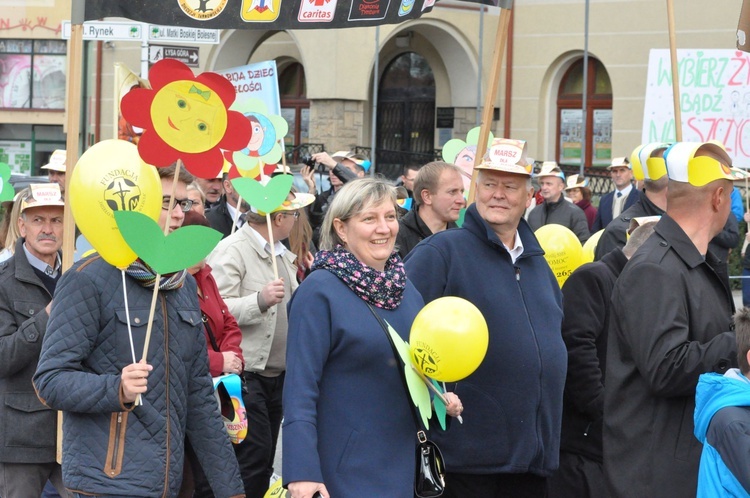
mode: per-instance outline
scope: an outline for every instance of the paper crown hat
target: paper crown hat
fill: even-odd
[[[664,155],[668,175],[671,180],[690,184],[696,187],[700,187],[719,179],[735,180],[749,177],[745,171],[732,167],[732,161],[723,146],[718,142],[678,142],[666,150]]]
[[[659,179],[666,175],[666,167],[663,158],[658,156],[658,152],[666,149],[672,144],[665,142],[651,142],[653,143],[643,144],[637,147],[630,156],[630,160],[632,167],[633,175],[636,180],[650,180],[654,181]]]
[[[46,165],[42,166],[41,169],[51,170],[59,172],[66,172],[66,150],[58,149],[51,154],[49,161]]]
[[[27,209],[31,208],[49,206],[65,206],[58,183],[49,183],[47,184],[33,184],[29,185],[30,191],[28,195],[21,199],[21,203],[20,212],[24,212]]]
[[[584,178],[583,175],[575,174],[568,177],[566,186],[565,190],[568,190],[578,188],[583,188],[588,186],[589,182],[588,178]]]
[[[565,181],[565,176],[564,174],[555,161],[543,161],[540,171],[536,176],[539,177],[547,177],[545,176],[557,177]]]
[[[529,163],[527,156],[527,146],[525,141],[501,138],[495,138],[490,148],[479,165],[475,166],[475,169],[491,170],[523,175],[527,176],[531,176],[531,167],[533,163]]]
[[[632,169],[631,162],[625,157],[614,157],[611,161],[607,168],[607,169],[611,169],[617,167],[627,167],[628,169]]]

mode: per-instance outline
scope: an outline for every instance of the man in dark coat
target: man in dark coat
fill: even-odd
[[[597,213],[591,232],[594,233],[608,226],[610,222],[637,202],[640,196],[640,192],[632,185],[633,175],[632,167],[629,160],[625,157],[617,157],[612,159],[611,164],[606,168],[609,170],[612,181],[615,186],[615,190],[604,195],[600,200]]]
[[[241,212],[237,212],[239,200],[239,193],[234,189],[228,176],[225,173],[223,183],[224,193],[220,198],[217,204],[206,212],[206,216],[212,228],[222,233],[224,238],[228,237],[232,232],[233,225],[236,225],[235,231],[244,224],[244,215],[249,209],[249,204],[244,200],[239,208]]]
[[[736,363],[735,334],[730,330],[734,308],[731,291],[716,271],[717,260],[708,250],[708,242],[721,231],[730,212],[733,177],[745,174],[729,168],[731,160],[722,147],[714,143],[683,142],[672,146],[666,153],[666,168],[669,173],[667,212],[655,226],[655,232],[627,264],[616,282],[612,297],[606,368],[603,441],[604,468],[610,497],[676,497],[695,496],[701,445],[694,436],[695,389],[700,375],[706,372],[723,373]]]
[[[51,300],[61,273],[61,258],[59,252],[62,242],[63,213],[64,205],[58,184],[52,183],[41,185],[32,184],[27,195],[19,199],[21,214],[17,222],[21,236],[16,243],[14,256],[0,267],[0,416],[4,422],[0,426],[0,497],[40,496],[45,483],[49,478],[62,496],[68,496],[63,486],[60,465],[56,463],[56,414],[41,403],[37,397],[31,381],[39,356],[49,317],[46,307]]]
[[[652,233],[656,222],[650,222],[635,228],[624,248],[611,251],[600,261],[584,265],[573,272],[562,287],[564,311],[562,333],[568,352],[568,369],[564,395],[561,440],[560,467],[548,482],[549,498],[599,498],[607,495],[602,462],[602,421],[604,394],[604,381],[611,296],[616,280],[627,262]]]
[[[433,234],[449,228],[455,228],[461,209],[465,207],[464,189],[461,171],[457,166],[443,162],[432,162],[423,166],[417,174],[413,184],[414,192],[414,208],[406,213],[399,221],[399,229],[396,247],[402,259],[422,240]]]
[[[565,185],[565,175],[554,161],[547,161],[542,164],[542,168],[537,176],[540,187],[540,193],[544,199],[543,203],[536,206],[528,215],[528,222],[532,230],[535,231],[542,226],[549,224],[558,224],[570,229],[583,245],[590,236],[587,219],[583,210],[565,198],[563,192]]]

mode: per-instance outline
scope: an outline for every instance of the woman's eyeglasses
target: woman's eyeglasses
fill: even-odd
[[[288,216],[293,216],[295,220],[299,218],[300,214],[299,211],[292,211],[294,212],[289,211],[285,211],[280,213],[283,215]]]
[[[190,211],[194,203],[193,199],[173,199],[172,210],[178,205],[184,214]],[[170,197],[163,197],[162,210],[170,210]]]

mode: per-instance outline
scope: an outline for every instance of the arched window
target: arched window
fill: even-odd
[[[584,139],[586,155],[584,162],[585,166],[604,166],[609,164],[612,156],[611,149],[612,123],[612,88],[610,78],[601,61],[589,56],[587,79],[584,83],[583,73],[583,58],[579,59],[567,70],[560,83],[557,102],[558,113],[557,132],[557,160],[559,164],[579,165],[581,161],[582,145]],[[587,84],[586,116],[583,116],[583,84]],[[586,125],[586,136],[582,138],[584,118]]]
[[[281,115],[287,122],[290,130],[285,138],[285,145],[295,146],[307,142],[309,135],[309,111],[310,103],[306,96],[306,87],[304,69],[300,63],[294,62],[285,67],[281,72],[279,78],[279,86],[281,110]]]

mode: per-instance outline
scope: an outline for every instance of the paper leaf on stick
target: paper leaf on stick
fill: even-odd
[[[4,163],[0,163],[0,202],[12,201],[15,195],[14,188],[10,182],[11,170],[8,164]]]
[[[155,271],[162,275],[168,274],[194,266],[208,255],[223,237],[221,233],[207,227],[197,225],[193,225],[180,228],[166,236],[156,222],[147,216],[137,212],[118,211],[114,213],[119,230],[126,242],[135,253]]]
[[[283,204],[290,192],[293,181],[293,175],[282,174],[272,178],[265,185],[253,179],[244,177],[233,179],[231,182],[233,187],[246,202],[264,214],[272,212]]]
[[[134,88],[123,97],[121,107],[123,116],[130,124],[145,129],[138,145],[139,154],[146,163],[159,167],[167,167],[180,158],[189,172],[201,178],[215,178],[225,163],[221,149],[233,151],[245,148],[251,138],[250,123],[240,112],[227,110],[235,100],[236,92],[232,84],[224,77],[215,73],[203,73],[196,77],[186,65],[173,59],[163,59],[155,64],[150,71],[149,79],[152,89]]]

